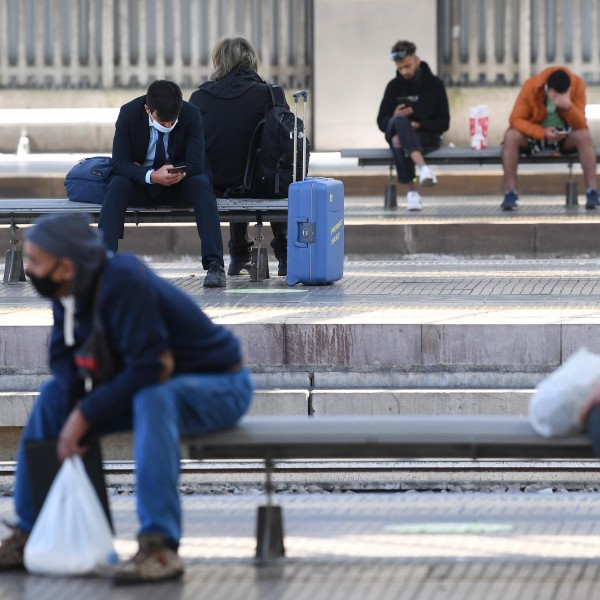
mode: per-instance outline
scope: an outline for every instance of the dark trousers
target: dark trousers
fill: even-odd
[[[244,261],[249,260],[250,252],[253,242],[248,239],[248,223],[230,223],[230,238],[228,246],[231,258],[238,259]],[[276,258],[279,259],[287,255],[287,222],[272,222],[271,227],[273,234],[273,239],[271,243]]]
[[[399,183],[406,184],[411,183],[414,179],[416,174],[414,163],[410,157],[410,154],[415,151],[420,151],[425,154],[439,148],[441,144],[440,136],[430,133],[426,133],[420,132],[411,126],[411,121],[405,117],[399,116],[395,116],[390,120],[385,134],[385,138],[391,148],[394,158]],[[392,136],[397,135],[399,136],[401,148],[392,147]]]
[[[215,261],[223,267],[223,246],[216,198],[209,177],[205,174],[194,176],[186,176],[180,183],[170,187],[155,185],[141,185],[124,176],[116,175],[111,177],[100,214],[99,227],[103,232],[105,246],[116,253],[118,246],[118,240],[123,238],[125,214],[128,206],[152,206],[193,207],[197,228],[201,243],[202,266],[207,270],[209,263]]]

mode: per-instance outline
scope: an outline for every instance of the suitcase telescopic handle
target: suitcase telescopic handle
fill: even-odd
[[[303,144],[303,156],[302,179],[305,180],[307,173],[307,158],[306,154],[307,150],[306,115],[306,108],[308,96],[308,90],[299,90],[293,94],[294,102],[294,115],[295,119],[294,128],[294,148],[293,171],[293,182],[296,182],[297,164],[297,152],[296,150],[297,146],[298,124],[298,112],[297,107],[300,96],[303,98],[304,111],[303,114],[304,127]]]

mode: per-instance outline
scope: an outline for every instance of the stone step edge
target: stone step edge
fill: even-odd
[[[311,390],[285,389],[257,390],[249,414],[259,416],[345,415],[425,414],[448,415],[452,414],[473,415],[479,414],[520,415],[527,414],[528,402],[534,390],[517,388],[511,389],[409,389],[378,389]],[[38,392],[17,392],[0,392],[0,427],[21,427],[25,425]]]

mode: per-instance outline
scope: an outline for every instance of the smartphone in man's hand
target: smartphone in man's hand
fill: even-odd
[[[185,173],[187,169],[187,165],[177,165],[179,166],[175,166],[168,170],[169,173],[174,174]]]
[[[401,104],[407,106],[415,103],[419,100],[419,96],[414,95],[411,95],[407,96],[398,96],[396,99],[397,104]]]

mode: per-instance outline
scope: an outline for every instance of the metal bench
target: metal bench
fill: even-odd
[[[246,417],[235,428],[188,440],[189,455],[191,459],[263,460],[265,465],[267,504],[258,507],[256,560],[260,563],[266,563],[285,556],[282,508],[273,503],[273,489],[272,476],[275,461],[298,459],[383,459],[392,460],[425,459],[587,459],[595,457],[589,438],[584,435],[548,439],[535,434],[526,417],[479,417],[389,416],[382,417]]]
[[[445,147],[426,154],[426,162],[431,165],[502,165],[502,147],[492,147],[481,150],[476,150],[468,148]],[[386,185],[384,204],[385,208],[397,208],[397,189],[394,177],[394,163],[391,149],[388,147],[372,149],[343,149],[340,154],[344,158],[356,158],[360,167],[380,166],[389,166],[389,179]],[[566,186],[566,206],[577,206],[577,185],[573,177],[573,165],[579,162],[578,154],[564,154],[548,151],[544,151],[533,155],[520,157],[520,163],[539,164],[566,164],[568,168],[568,176]],[[600,156],[600,146],[596,146],[596,153],[598,159]]]
[[[73,202],[66,199],[40,199],[26,200],[0,199],[0,224],[9,224],[11,232],[8,251],[6,255],[4,275],[4,283],[13,283],[25,280],[22,256],[17,235],[18,225],[31,223],[42,215],[72,212],[85,212],[97,219],[100,213],[101,205]],[[260,199],[244,198],[228,199],[218,198],[217,203],[221,222],[245,222],[257,224],[256,245],[252,248],[251,281],[261,281],[269,277],[267,255],[267,249],[262,246],[263,236],[262,229],[264,222],[282,222],[287,220],[288,199]],[[195,223],[193,208],[175,208],[167,206],[156,207],[131,207],[127,209],[126,223],[177,223],[186,222]]]

